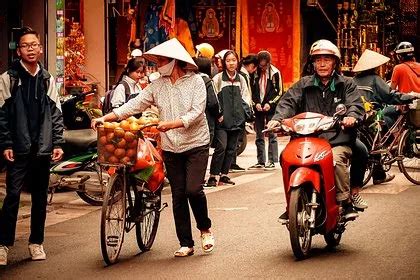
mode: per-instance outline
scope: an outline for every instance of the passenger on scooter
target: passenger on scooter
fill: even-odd
[[[333,116],[338,104],[344,104],[347,110],[341,123],[343,129],[338,132],[325,132],[319,136],[323,138],[328,139],[333,149],[333,156],[335,164],[335,179],[337,190],[337,200],[342,206],[344,211],[342,216],[347,220],[354,220],[358,215],[353,207],[350,195],[350,181],[348,167],[352,153],[351,147],[354,143],[356,139],[356,131],[353,127],[357,120],[363,119],[363,104],[356,86],[352,79],[338,74],[341,56],[337,46],[327,40],[319,40],[312,45],[309,54],[314,66],[315,74],[310,76],[306,76],[302,78],[289,89],[281,99],[276,108],[276,113],[267,125],[268,128],[273,128],[279,126],[282,120],[303,112],[314,112],[329,116]],[[287,211],[279,217],[279,222],[286,222],[288,218]]]

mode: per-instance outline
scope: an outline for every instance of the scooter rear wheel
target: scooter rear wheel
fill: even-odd
[[[307,204],[311,202],[310,201],[307,194],[303,188],[296,188],[291,191],[289,210],[289,231],[292,249],[295,256],[298,260],[305,259],[308,255],[311,245],[312,238],[311,229],[309,228],[310,208]]]

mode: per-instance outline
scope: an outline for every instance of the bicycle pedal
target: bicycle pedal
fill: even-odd
[[[168,205],[165,201],[165,203],[163,203],[162,207],[157,211],[159,212],[163,211],[163,209],[167,207],[168,207]]]

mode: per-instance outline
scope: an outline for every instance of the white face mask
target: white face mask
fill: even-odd
[[[158,67],[158,71],[161,75],[162,76],[170,76],[172,72],[175,65],[175,59],[172,59],[172,61],[165,65],[160,67]]]

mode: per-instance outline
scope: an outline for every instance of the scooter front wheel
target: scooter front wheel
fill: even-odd
[[[310,214],[311,209],[308,205],[310,202],[307,192],[302,188],[294,188],[291,192],[289,208],[289,231],[292,249],[295,256],[298,260],[305,259],[308,255],[309,251],[311,247],[312,236],[311,231],[309,224]]]

